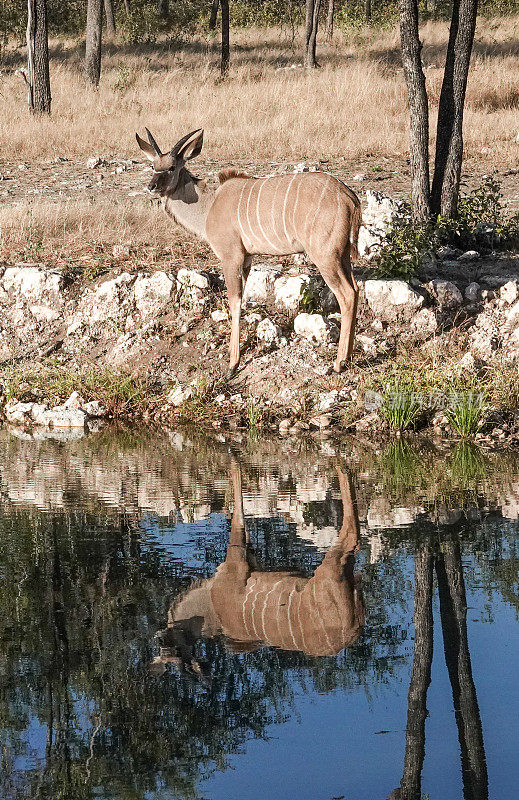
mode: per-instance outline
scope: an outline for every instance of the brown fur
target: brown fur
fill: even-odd
[[[229,168],[231,169],[225,169],[218,172],[219,183],[222,184],[229,180],[233,178],[249,178],[254,177],[240,170]]]

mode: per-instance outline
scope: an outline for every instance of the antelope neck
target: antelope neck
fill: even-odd
[[[214,199],[214,192],[207,190],[202,182],[195,178],[186,170],[182,170],[178,184],[174,191],[167,194],[165,205],[166,212],[178,223],[191,232],[207,241],[206,232],[206,221],[208,213]]]

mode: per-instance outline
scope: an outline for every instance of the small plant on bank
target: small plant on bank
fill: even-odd
[[[421,409],[421,406],[415,390],[406,384],[396,383],[389,383],[385,388],[382,394],[383,398],[383,403],[381,407],[382,413],[393,430],[402,431],[407,430],[413,423],[416,419]]]
[[[483,425],[485,416],[487,411],[487,400],[485,392],[478,392],[474,390],[467,390],[457,394],[448,413],[449,420],[459,435],[465,437],[472,435],[478,432]]]
[[[257,433],[258,429],[262,426],[263,420],[263,413],[257,399],[250,395],[247,398],[245,409],[247,425],[251,433]]]
[[[426,225],[418,225],[412,221],[409,207],[403,216],[395,220],[388,230],[374,269],[375,276],[379,278],[396,278],[408,281],[417,275],[423,254],[428,250],[434,250],[443,245],[457,246],[463,249],[478,248],[510,247],[519,243],[519,214],[509,214],[503,201],[500,183],[494,176],[487,176],[479,187],[459,199],[456,219],[448,219],[440,217]]]

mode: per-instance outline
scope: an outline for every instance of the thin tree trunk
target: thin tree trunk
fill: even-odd
[[[211,10],[210,14],[209,23],[209,29],[213,31],[216,27],[218,10],[220,2],[220,0],[212,0]]]
[[[433,557],[429,548],[426,546],[415,555],[414,644],[413,664],[408,699],[408,708],[406,732],[406,744],[403,773],[400,791],[392,795],[403,800],[415,800],[421,796],[421,776],[425,752],[425,722],[427,714],[426,702],[428,689],[431,679],[431,668],[433,652],[433,624],[432,605],[433,583]]]
[[[319,15],[321,4],[321,0],[306,0],[306,21],[305,44],[305,67],[309,69],[317,68],[318,64],[316,60],[316,43],[317,39]]]
[[[463,153],[463,114],[467,81],[476,23],[478,0],[454,0],[453,5],[445,69],[439,103],[436,146],[435,166],[432,189],[432,211],[448,218],[455,218],[457,210]]]
[[[371,0],[365,0],[364,6],[365,10],[365,18],[367,22],[371,21],[372,15],[372,5]]]
[[[169,0],[158,0],[157,7],[158,14],[161,19],[167,19],[169,12]]]
[[[127,16],[130,16],[131,12],[129,1],[130,0],[124,0],[124,5]]]
[[[417,0],[399,0],[402,59],[410,110],[410,156],[412,179],[412,197],[413,217],[416,222],[425,223],[430,218],[431,210],[429,167],[429,133],[428,100],[424,74],[421,59],[421,43],[419,37]]]
[[[116,29],[114,13],[113,6],[113,0],[104,0],[104,4],[106,19],[106,27],[107,35],[112,38],[116,35]]]
[[[470,800],[488,800],[488,779],[481,722],[475,686],[473,681],[467,631],[466,616],[467,607],[459,541],[451,541],[442,543],[442,555],[437,559],[436,568],[440,601],[440,613],[444,643],[445,658],[451,684],[455,714],[461,751],[462,765],[463,795]]]
[[[228,73],[230,60],[229,20],[229,0],[220,0],[221,12],[221,73],[223,77]]]
[[[35,114],[50,114],[51,106],[47,20],[46,0],[28,0],[28,22],[27,27],[28,63],[27,75],[29,108]]]
[[[334,27],[335,1],[336,0],[328,0],[328,6],[326,22],[326,37],[327,41],[331,41],[333,37]]]
[[[87,11],[86,41],[85,64],[85,74],[86,80],[97,88],[100,79],[101,65],[102,20],[103,0],[88,0]]]

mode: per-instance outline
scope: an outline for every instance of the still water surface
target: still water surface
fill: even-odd
[[[489,455],[463,444],[441,455],[429,448],[415,450],[401,442],[381,449],[365,441],[297,445],[288,441],[206,440],[189,434],[105,431],[72,441],[38,439],[3,429],[0,438],[0,797],[13,798],[273,800],[383,800],[400,797],[410,800],[510,800],[517,797],[519,743],[517,673],[519,650],[519,457],[509,454]]]

